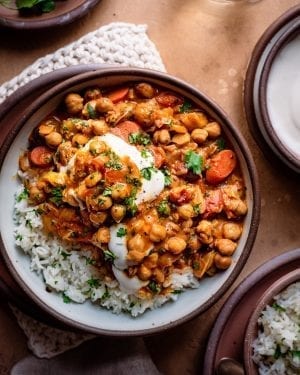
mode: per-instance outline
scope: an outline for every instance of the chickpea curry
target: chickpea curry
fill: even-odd
[[[102,279],[117,280],[121,289],[140,297],[150,299],[156,294],[165,295],[175,292],[170,281],[170,275],[189,269],[197,280],[227,269],[232,263],[232,258],[243,229],[243,220],[247,212],[246,189],[236,155],[218,123],[200,108],[182,96],[145,82],[140,82],[108,90],[97,87],[88,88],[82,92],[71,92],[66,95],[62,104],[35,127],[30,136],[28,148],[19,158],[20,174],[27,192],[30,205],[38,207],[42,220],[45,234],[57,237],[64,242],[75,245],[92,253],[93,263]]]

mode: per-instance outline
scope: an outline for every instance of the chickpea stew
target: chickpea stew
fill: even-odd
[[[152,301],[160,299],[159,305],[179,294],[185,288],[198,286],[202,278],[209,277],[230,267],[243,227],[244,218],[247,213],[246,188],[235,152],[223,133],[221,126],[200,108],[176,93],[167,91],[146,81],[106,90],[96,86],[80,92],[69,92],[55,112],[50,114],[34,128],[29,138],[28,149],[19,156],[19,174],[25,190],[16,198],[24,197],[29,207],[33,207],[40,219],[44,237],[57,239],[62,245],[60,253],[65,261],[74,252],[86,253],[87,266],[93,275],[87,279],[86,296],[112,309],[112,305],[103,303],[113,288],[117,289],[129,296],[131,305],[137,301]],[[74,298],[66,285],[61,286],[54,273],[46,284],[50,289],[63,292],[63,297],[79,302],[83,300]],[[17,244],[23,247],[22,242],[16,233]],[[103,293],[97,295],[96,290],[104,286]]]

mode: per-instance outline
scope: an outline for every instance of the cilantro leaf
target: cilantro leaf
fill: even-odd
[[[151,143],[151,140],[149,135],[148,134],[144,134],[139,132],[133,132],[135,133],[130,133],[128,137],[129,143],[134,144],[143,145],[145,146]]]
[[[63,193],[64,187],[54,187],[50,192],[50,196],[49,200],[53,203],[58,206],[61,204],[62,204]]]
[[[63,300],[63,302],[67,304],[70,303],[71,303],[71,298],[68,296],[63,292],[62,294]]]
[[[29,192],[27,188],[23,188],[25,189],[17,196],[16,201],[19,202],[24,199],[27,199],[29,196]]]
[[[187,168],[195,174],[200,175],[203,169],[203,163],[204,165],[203,158],[203,157],[197,153],[191,150],[187,152],[184,157],[184,161]]]
[[[170,212],[170,207],[168,203],[167,199],[165,199],[161,201],[156,208],[157,208],[158,213],[162,216],[169,216]]]
[[[104,260],[110,262],[112,262],[116,259],[116,255],[110,251],[108,250],[103,250],[104,256]]]
[[[126,228],[122,227],[120,227],[117,232],[117,237],[124,237],[127,233],[127,232]]]
[[[146,180],[150,180],[151,178],[152,172],[154,172],[157,170],[153,167],[146,167],[148,168],[143,168],[141,171],[141,173],[142,177],[146,179]]]
[[[216,140],[216,144],[219,152],[220,151],[221,151],[225,149],[226,147],[226,142],[224,138],[219,138]]]
[[[179,111],[180,113],[184,113],[189,111],[191,109],[192,105],[191,103],[185,100],[183,104],[180,106]]]
[[[156,282],[152,280],[152,281],[149,282],[148,287],[153,293],[158,293],[162,290],[161,289],[157,283]]]

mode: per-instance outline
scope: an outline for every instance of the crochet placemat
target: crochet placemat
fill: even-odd
[[[0,88],[0,103],[16,90],[30,81],[42,75],[58,69],[80,64],[107,64],[147,68],[156,70],[165,71],[165,68],[158,51],[153,43],[146,34],[147,26],[124,23],[111,23],[85,35],[78,40],[60,49],[37,60],[18,75],[9,81],[5,82]],[[81,343],[94,337],[92,334],[81,334],[65,331],[51,327],[36,321],[11,305],[12,310],[15,315],[20,326],[28,338],[28,347],[38,358],[50,358],[67,350],[76,347]]]

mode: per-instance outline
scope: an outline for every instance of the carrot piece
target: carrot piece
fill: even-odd
[[[114,127],[110,129],[110,132],[117,136],[118,136],[127,142],[128,142],[128,138],[131,133],[137,133],[141,132],[141,128],[140,127],[137,123],[132,121],[127,120],[120,123]]]
[[[124,87],[117,89],[113,91],[108,94],[108,98],[114,103],[116,103],[124,99],[127,95],[129,91],[129,88],[127,87]]]
[[[155,146],[151,146],[149,147],[153,155],[154,159],[154,165],[156,168],[160,168],[163,164],[165,162],[166,156],[164,151],[161,147]]]
[[[38,146],[36,147],[30,151],[29,156],[31,163],[38,167],[43,168],[50,166],[52,162],[53,157],[53,153],[50,149],[45,146]]]
[[[219,152],[219,153],[212,157],[211,162],[210,160],[209,168],[206,173],[206,181],[210,184],[215,185],[221,182],[232,173],[236,166],[237,162],[235,153],[231,150],[226,149]]]

